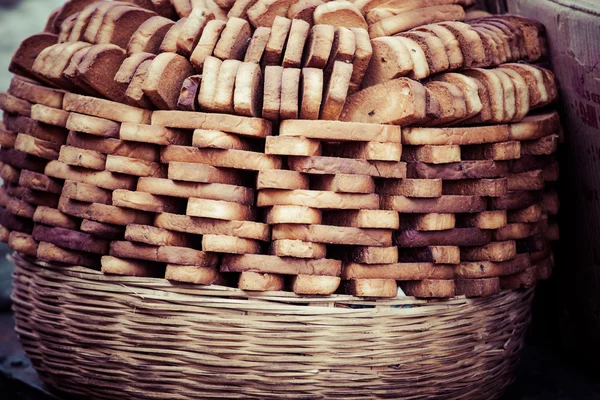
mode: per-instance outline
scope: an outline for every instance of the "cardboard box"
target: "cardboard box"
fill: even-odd
[[[546,26],[551,64],[559,82],[561,91],[561,117],[565,132],[565,141],[560,151],[561,172],[560,249],[555,281],[561,317],[561,331],[564,346],[598,365],[600,358],[600,1],[595,0],[507,0],[509,12],[538,20]]]

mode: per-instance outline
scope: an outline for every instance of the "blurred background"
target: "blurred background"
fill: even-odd
[[[13,54],[22,40],[27,37],[43,30],[47,19],[51,11],[64,3],[64,0],[0,0],[0,91],[7,91],[12,74],[7,70]],[[9,298],[11,281],[12,264],[7,261],[6,257],[8,250],[6,244],[0,242],[0,310],[4,311],[10,308]]]

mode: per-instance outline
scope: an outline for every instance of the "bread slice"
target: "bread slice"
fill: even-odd
[[[66,125],[67,129],[90,134],[98,136],[119,138],[120,123],[106,119],[75,113],[70,113]]]
[[[288,10],[295,1],[293,0],[258,0],[253,6],[248,9],[247,14],[248,19],[254,27],[272,26],[277,17],[283,17],[287,16]]]
[[[517,250],[515,241],[504,241],[502,242],[493,242],[483,246],[465,247],[461,248],[461,259],[464,261],[479,261],[502,262],[514,259],[517,255]]]
[[[111,154],[128,157],[139,158],[143,160],[154,161],[159,161],[160,155],[158,146],[142,143],[128,142],[117,139],[100,137],[77,132],[70,132],[67,138],[67,145],[83,149],[92,150],[106,154]],[[156,133],[156,130],[151,131]]]
[[[249,23],[245,20],[238,18],[232,18],[228,20],[214,49],[213,55],[222,60],[226,60],[230,59],[241,60],[243,59],[247,49],[249,41],[252,35],[252,31]]]
[[[20,175],[19,182],[19,186],[43,192],[51,193],[56,194],[60,194],[62,188],[62,184],[57,181],[50,178],[43,174],[31,171],[26,170],[22,170]]]
[[[269,248],[269,254],[280,257],[288,257],[312,259],[321,259],[326,257],[326,245],[317,243],[305,242],[298,240],[284,240],[276,240],[272,242]]]
[[[275,240],[285,239],[292,240],[300,240],[306,242],[311,242],[331,244],[358,245],[365,246],[391,246],[391,231],[380,229],[364,229],[352,227],[342,227],[323,225],[278,224],[273,227],[272,238]]]
[[[455,22],[443,22],[440,25],[447,29],[455,36],[459,43],[460,48],[463,55],[463,65],[468,68],[473,67],[479,67],[486,66],[486,56],[484,47],[480,36],[469,25],[459,22],[453,21]]]
[[[508,46],[508,42],[503,39],[504,35],[500,30],[499,34],[496,27],[483,26],[479,25],[471,25],[475,31],[479,34],[482,39],[487,36],[491,41],[491,48],[493,55],[497,55],[497,57],[494,61],[494,65],[499,65],[508,62],[511,55],[510,50]],[[485,41],[484,44],[485,47]]]
[[[511,121],[515,118],[516,112],[516,93],[514,84],[510,77],[501,70],[493,70],[493,72],[500,80],[503,89],[504,107],[504,121]]]
[[[204,29],[208,22],[215,19],[215,15],[204,8],[201,7],[193,9],[182,27],[176,42],[177,53],[187,58],[189,58],[197,45]]]
[[[348,174],[365,175],[384,178],[406,178],[406,167],[405,163],[397,162],[371,161],[320,156],[304,157],[290,156],[288,159],[288,165],[290,169],[305,173],[323,175]]]
[[[439,117],[432,119],[424,125],[428,126],[434,126],[445,125],[460,119],[466,115],[466,103],[464,99],[464,95],[457,85],[452,84],[445,82],[433,81],[425,83],[425,87],[429,90],[431,96],[435,98],[440,105],[440,113]]]
[[[31,110],[32,104],[25,100],[20,99],[8,93],[0,92],[0,109],[8,113],[29,117],[31,116]]]
[[[544,209],[543,203],[540,203],[518,210],[509,211],[507,214],[507,221],[511,223],[517,223],[522,222],[524,223],[537,222],[541,221],[546,213]]]
[[[310,31],[310,26],[307,22],[297,19],[296,20],[292,20],[287,43],[282,62],[282,66],[286,68],[300,68],[302,61],[304,47]]]
[[[460,263],[460,250],[458,246],[426,246],[428,247],[417,248],[399,249],[398,259],[402,262],[424,262],[436,264],[451,264],[455,265]]]
[[[323,24],[332,25],[337,28],[341,27],[350,28],[357,28],[368,29],[368,25],[360,11],[354,4],[348,1],[337,1],[321,4],[315,8],[313,16],[315,24]]]
[[[265,137],[271,135],[272,127],[269,121],[262,119],[222,114],[202,113],[192,113],[180,111],[155,111],[152,115],[152,124],[174,128],[187,129],[213,129],[233,133],[244,136],[255,137]]]
[[[106,157],[104,154],[91,150],[81,149],[69,146],[61,146],[60,153],[58,159],[59,161],[69,165],[102,171],[105,167],[105,161]]]
[[[70,16],[66,19],[63,22],[60,26],[59,37],[58,41],[61,43],[67,42],[72,30],[74,26],[79,13],[77,13]]]
[[[342,27],[338,27],[335,32],[334,39],[329,59],[325,68],[326,74],[329,75],[336,61],[352,64],[356,50],[356,39],[354,34],[349,29]]]
[[[348,280],[343,283],[343,289],[345,293],[356,297],[377,298],[389,298],[396,297],[398,288],[395,280],[389,279],[361,279],[357,280]]]
[[[149,176],[162,178],[167,176],[166,167],[158,163],[139,159],[112,155],[108,155],[106,162],[106,170],[116,173],[137,176]]]
[[[335,35],[335,28],[330,25],[314,25],[311,29],[306,46],[302,63],[302,66],[308,68],[313,68],[324,69],[329,59],[331,53]]]
[[[509,134],[510,140],[515,140],[524,141],[538,139],[555,133],[559,130],[560,123],[558,115],[555,111],[550,111],[550,112],[527,116],[521,122],[509,125]]]
[[[92,16],[98,7],[105,3],[99,2],[95,2],[82,9],[77,13],[77,17],[66,41],[69,42],[75,42],[83,39],[83,35]]]
[[[307,176],[296,171],[282,170],[264,170],[257,173],[256,186],[256,190],[269,189],[309,189],[309,180]]]
[[[339,277],[327,276],[317,276],[300,274],[292,278],[291,285],[293,292],[299,295],[332,295],[338,288],[341,281]]]
[[[152,60],[155,56],[150,53],[139,52],[131,55],[124,60],[116,74],[114,78],[115,83],[121,86],[121,90],[126,94],[127,89],[134,77],[137,70],[142,63],[147,60]]]
[[[164,52],[168,52],[177,53],[177,41],[180,35],[187,20],[187,18],[182,18],[173,24],[164,36],[159,48],[160,53]]]
[[[79,221],[76,219],[57,210],[58,209],[42,206],[38,206],[32,218],[34,222],[48,226],[59,227],[74,230],[78,229],[79,225]]]
[[[246,150],[251,150],[257,147],[252,143],[237,135],[216,130],[196,129],[194,132],[192,139],[192,145],[196,147],[203,148],[229,149]]]
[[[279,120],[279,113],[281,105],[283,67],[273,65],[269,65],[265,68],[264,87],[264,94],[262,110],[262,117],[274,121]]]
[[[126,57],[124,50],[117,46],[112,44],[94,45],[89,49],[82,60],[77,66],[76,74],[78,79],[83,81],[97,92],[109,99],[118,102],[124,102],[125,97],[121,86],[115,83],[114,80],[116,74]]]
[[[308,156],[321,155],[321,141],[301,137],[283,136],[271,136],[266,138],[265,150],[265,154],[285,155]]]
[[[42,225],[36,225],[32,235],[35,240],[51,243],[57,246],[72,250],[98,254],[108,254],[108,241],[96,238],[93,236],[86,233],[76,231],[58,227],[50,227]]]
[[[199,234],[203,235],[210,234],[232,236],[249,239],[268,241],[270,237],[270,233],[268,225],[255,222],[245,221],[228,221],[200,218],[194,218],[189,216],[166,213],[163,213],[156,216],[154,223],[155,226],[169,230],[194,234]]]
[[[164,163],[175,161],[206,164],[218,167],[260,171],[266,169],[277,169],[281,167],[281,160],[279,157],[250,151],[229,149],[230,150],[214,149],[200,149],[192,147],[178,146],[168,146],[162,151],[161,160]]]
[[[189,61],[180,55],[167,53],[161,53],[152,60],[148,72],[148,76],[145,80],[143,86],[144,93],[152,102],[156,107],[164,109],[177,109],[177,103],[183,81],[193,74],[193,68]]]
[[[257,254],[261,252],[261,246],[259,241],[223,235],[202,235],[202,251],[209,252],[235,254]]]
[[[215,57],[209,57],[204,60],[203,70],[203,83],[200,87],[198,94],[198,102],[201,110],[210,111],[215,110],[215,104],[216,88],[218,81],[218,75],[221,68],[222,62],[221,60]]]
[[[443,194],[456,195],[473,195],[493,197],[498,197],[506,194],[508,187],[508,183],[506,178],[500,178],[496,179],[481,179],[452,181],[445,181],[443,185]]]
[[[347,210],[343,211],[333,211],[325,212],[323,218],[323,225],[343,226],[362,228],[391,229],[399,229],[400,225],[400,220],[397,212],[388,210]]]
[[[244,182],[243,176],[237,171],[220,168],[216,168],[208,165],[176,162],[169,163],[169,171],[168,173],[169,179],[191,182],[208,183],[221,183],[233,185],[238,185]]]
[[[430,213],[426,214],[415,214],[403,216],[400,226],[400,229],[405,230],[428,231],[440,231],[452,229],[455,227],[455,215],[450,213]]]
[[[427,7],[409,11],[382,20],[374,24],[369,27],[369,33],[372,38],[384,36],[391,36],[397,33],[403,32],[422,25],[443,21],[459,21],[464,19],[464,11],[462,7],[457,5],[442,5],[438,6]]]
[[[272,225],[284,223],[285,224],[321,224],[322,220],[322,213],[320,210],[304,206],[294,205],[275,205],[267,209],[265,216],[265,220],[267,224]]]
[[[87,203],[112,204],[112,195],[111,191],[97,187],[93,185],[67,180],[62,191],[61,196],[69,199]]]
[[[521,152],[521,142],[515,141],[507,141],[509,142],[494,143],[469,146],[463,146],[461,149],[461,155],[464,160],[508,160],[520,158]]]
[[[382,180],[378,182],[376,192],[381,195],[413,197],[420,198],[431,198],[440,197],[442,193],[442,184],[441,179],[405,179],[401,180]]]
[[[536,108],[546,104],[550,101],[550,97],[544,81],[544,76],[541,70],[533,66],[526,64],[514,64],[506,64],[501,67],[501,70],[508,68],[514,70],[524,78],[528,86],[529,94],[530,108]]]
[[[111,256],[103,256],[101,260],[102,267],[101,269],[102,273],[110,275],[117,275],[139,277],[150,277],[159,278],[164,276],[164,266],[160,264],[146,261],[142,261],[115,257]]]
[[[299,105],[300,101],[299,97],[300,85],[300,80],[301,70],[298,68],[284,68],[282,76],[281,101],[279,115],[281,120],[290,119],[298,119],[299,115]]]
[[[188,202],[186,214],[194,217],[211,218],[222,220],[237,221],[253,220],[255,218],[254,211],[251,207],[239,204],[240,203],[212,200],[191,198]]]
[[[499,278],[495,277],[493,278],[471,279],[455,279],[455,287],[456,295],[463,295],[467,297],[475,297],[490,296],[500,292],[500,282]]]
[[[483,245],[490,242],[492,235],[490,231],[483,230],[476,228],[455,228],[450,230],[440,231],[429,231],[405,230],[394,232],[394,244],[403,247],[423,247],[433,245],[468,246]]]
[[[451,4],[459,4],[465,6],[464,2],[455,0],[411,0],[407,1],[397,0],[359,0],[357,5],[367,16],[367,21],[371,24],[375,23],[385,18],[421,8],[444,5]]]
[[[286,16],[290,19],[299,19],[307,22],[311,26],[315,25],[313,16],[314,14],[314,10],[320,5],[325,3],[321,0],[300,0],[291,5]]]
[[[333,66],[329,80],[325,89],[322,101],[320,116],[320,120],[337,120],[339,117],[345,104],[349,88],[350,81],[352,76],[353,68],[352,64],[348,64],[340,61],[336,61]]]
[[[219,70],[216,88],[215,87],[214,106],[215,111],[227,113],[233,113],[234,109],[234,93],[237,73],[242,61],[232,59],[223,61]]]
[[[70,250],[59,247],[47,242],[39,242],[38,248],[37,257],[43,260],[58,262],[71,265],[82,266],[93,268],[98,268],[99,264],[99,261],[96,255],[89,253]]]
[[[341,274],[342,279],[392,279],[402,281],[413,281],[427,279],[452,279],[454,275],[453,267],[445,265],[438,265],[428,262],[403,262],[401,263],[377,264],[363,265],[356,263],[345,263]]]
[[[226,11],[221,8],[214,0],[191,0],[192,4],[192,8],[198,8],[198,7],[207,9],[210,12],[214,14],[216,19],[224,21],[228,19]]]
[[[31,108],[31,118],[35,120],[45,124],[64,128],[69,117],[69,113],[65,111],[58,109],[47,107],[40,104],[34,104]]]
[[[398,247],[383,247],[361,246],[352,247],[350,251],[346,248],[341,258],[349,263],[370,264],[392,264],[398,262]]]
[[[191,13],[193,10],[193,8],[191,0],[171,0],[172,3],[178,16],[183,19],[183,18],[187,18]]]
[[[336,175],[317,175],[311,176],[310,183],[310,188],[313,190],[327,191],[341,193],[362,193],[366,194],[375,192],[375,183],[372,177],[365,175],[334,174]]]
[[[46,33],[40,33],[42,34],[33,35],[22,41],[12,58],[9,67],[9,71],[22,76],[28,77],[45,82],[49,81],[44,78],[33,70],[34,63],[39,54],[45,49],[57,43],[58,39],[57,35]]]
[[[505,121],[504,90],[500,76],[495,73],[495,70],[490,70],[478,68],[470,69],[461,72],[465,75],[474,78],[486,87],[486,92],[489,105],[491,121],[497,123],[501,123]],[[483,121],[482,117],[475,116],[475,117],[464,123]]]
[[[339,120],[345,121],[406,125],[418,122],[425,118],[425,87],[419,83],[405,78],[399,78],[388,82],[369,87],[358,92],[348,98]]]
[[[529,93],[529,89],[525,80],[519,73],[511,69],[507,68],[495,72],[500,72],[505,74],[509,76],[513,83],[515,88],[515,115],[512,121],[517,122],[522,120],[529,113],[530,107]]]
[[[148,59],[140,64],[136,70],[125,92],[125,96],[128,104],[134,107],[153,109],[154,106],[149,98],[143,91],[144,83],[148,77],[149,72],[153,59]]]
[[[154,7],[157,13],[162,16],[173,20],[177,19],[177,15],[175,9],[171,0],[150,0]]]
[[[244,58],[244,62],[250,62],[260,64],[266,47],[270,37],[271,32],[271,28],[265,27],[258,27],[253,33],[248,45]]]
[[[227,14],[228,18],[238,17],[239,18],[246,18],[247,10],[252,7],[258,0],[237,0]]]
[[[112,194],[112,205],[122,208],[157,213],[165,212],[182,213],[185,209],[185,202],[179,199],[163,196],[158,196],[147,193],[137,191],[119,190],[114,191]]]
[[[454,297],[456,292],[454,280],[436,280],[427,279],[419,281],[401,282],[400,287],[406,295],[421,298],[449,298]]]
[[[537,140],[527,141],[522,142],[521,149],[521,153],[525,155],[548,155],[553,154],[557,151],[559,140],[559,135],[550,135]]]
[[[86,170],[75,167],[72,167],[58,161],[50,161],[45,169],[45,172],[48,176],[60,179],[66,179],[93,185],[110,190],[123,189],[121,188],[132,190],[135,186],[135,180],[133,177],[125,176],[118,176],[106,171],[98,171]]]
[[[296,275],[300,274],[313,275],[339,276],[341,269],[341,261],[335,260],[323,259],[319,260],[284,258],[266,255],[224,255],[221,267],[221,272],[233,272],[256,271],[263,273],[272,273],[288,275]]]
[[[271,28],[271,33],[263,54],[262,62],[263,66],[275,65],[277,66],[281,65],[283,54],[291,27],[291,20],[278,16],[275,18]]]
[[[185,79],[182,84],[180,91],[179,96],[177,103],[177,108],[184,111],[199,111],[198,99],[197,101],[200,86],[202,79],[202,75],[192,75]]]
[[[107,11],[103,18],[100,26],[92,43],[105,44],[114,44],[124,49],[126,49],[129,42],[134,32],[147,20],[156,15],[154,12],[137,7],[125,6],[116,6]]]
[[[284,289],[285,283],[284,277],[282,275],[262,273],[250,271],[244,271],[239,274],[238,288],[245,291],[279,291]]]
[[[404,41],[396,37],[382,37],[371,40],[373,55],[370,62],[362,86],[367,87],[406,75],[413,71],[414,66],[413,59]]]
[[[218,20],[211,20],[206,25],[202,32],[202,34],[197,45],[194,49],[190,58],[190,61],[198,73],[203,71],[206,60],[212,55],[215,48],[226,25],[225,22]]]
[[[476,80],[465,75],[457,73],[444,73],[431,78],[433,80],[452,83],[456,85],[464,92],[467,109],[466,119],[478,115],[483,109],[483,105],[479,94],[480,86],[478,85]]]
[[[131,5],[121,2],[103,2],[94,10],[85,28],[85,30],[79,40],[84,41],[90,43],[96,43],[95,40],[98,32],[102,26],[102,23],[105,15],[112,9],[116,7],[129,6]]]
[[[322,100],[324,81],[323,70],[315,68],[303,68],[301,78],[300,113],[300,119],[318,120]]]
[[[64,95],[63,91],[42,86],[36,84],[31,81],[15,76],[11,81],[8,93],[20,99],[25,100],[31,103],[37,103],[45,105],[49,107],[58,108],[62,108],[62,104]]]
[[[483,198],[476,196],[455,196],[449,195],[436,198],[411,198],[404,196],[381,196],[381,209],[394,210],[403,213],[449,213],[480,212],[485,210],[485,202]]]
[[[113,240],[119,240],[123,238],[123,234],[126,229],[122,226],[116,225],[103,223],[86,219],[84,219],[81,224],[79,229],[83,232],[85,232],[97,237],[104,239]]]
[[[333,208],[342,209],[378,209],[377,203],[379,199],[377,195],[369,194],[360,194],[338,193],[314,190],[300,190],[302,189],[290,190],[265,189],[260,191],[257,200],[257,206],[262,207],[267,207],[279,205],[290,205],[303,206],[321,209]]]
[[[410,31],[398,35],[401,37],[405,37],[413,40],[419,45],[424,53],[429,70],[431,74],[448,71],[450,66],[448,57],[442,40],[432,33],[424,31]],[[415,67],[413,72],[416,74],[416,69],[417,63],[414,63]]]

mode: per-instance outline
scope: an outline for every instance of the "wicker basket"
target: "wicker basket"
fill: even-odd
[[[262,399],[455,398],[496,399],[512,381],[530,315],[529,311],[533,290],[503,292],[494,296],[476,299],[456,298],[445,301],[425,301],[407,297],[373,302],[342,295],[323,298],[306,298],[283,292],[249,293],[232,288],[177,285],[158,279],[105,276],[93,270],[36,263],[15,255],[16,266],[13,299],[18,333],[25,349],[43,380],[51,387],[82,398],[181,399],[195,398]]]

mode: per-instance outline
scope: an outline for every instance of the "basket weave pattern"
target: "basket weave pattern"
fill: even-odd
[[[529,320],[529,307],[534,290],[508,291],[489,297],[469,299],[463,297],[434,302],[404,298],[368,302],[348,296],[306,298],[283,292],[250,294],[233,288],[172,285],[167,280],[109,276],[82,267],[65,267],[33,262],[17,256],[13,297],[17,331],[25,349],[44,382],[57,389],[82,397],[112,399],[125,396],[132,399],[237,398],[263,399],[268,398],[339,398],[496,398],[511,381]]]

